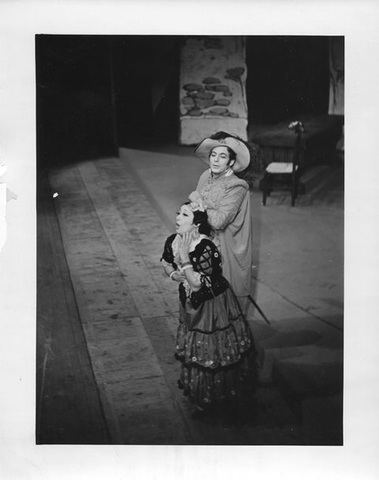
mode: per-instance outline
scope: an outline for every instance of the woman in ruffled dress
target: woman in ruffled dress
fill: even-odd
[[[203,205],[208,215],[209,222],[215,232],[214,242],[219,249],[222,257],[223,274],[228,280],[243,306],[247,304],[247,298],[252,292],[252,252],[253,248],[252,227],[252,220],[250,206],[250,188],[262,170],[262,165],[256,151],[248,144],[236,136],[223,132],[217,132],[209,138],[205,138],[195,149],[195,154],[210,167],[201,175],[196,188],[189,196],[189,201],[195,201]]]
[[[235,295],[222,273],[220,253],[210,238],[211,232],[207,214],[200,204],[193,202],[182,205],[176,217],[176,232],[166,240],[161,261],[167,276],[179,283],[179,323],[176,342],[176,356],[182,365],[179,386],[200,411],[205,412],[223,411],[222,407],[230,407],[237,404],[242,405],[251,399],[256,387],[255,349],[251,331]]]

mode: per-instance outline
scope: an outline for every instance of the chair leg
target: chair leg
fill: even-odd
[[[262,205],[265,206],[266,204],[267,195],[268,191],[268,176],[267,172],[265,172],[262,181]]]
[[[291,206],[294,206],[297,195],[297,177],[296,173],[295,173],[292,178],[291,195]]]

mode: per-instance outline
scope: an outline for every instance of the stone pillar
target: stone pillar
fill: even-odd
[[[247,70],[245,58],[245,41],[243,37],[237,36],[198,36],[196,37],[187,37],[181,49],[180,80],[180,127],[179,142],[184,145],[193,145],[198,143],[204,138],[220,130],[237,135],[246,141],[247,137],[247,115],[246,82]]]

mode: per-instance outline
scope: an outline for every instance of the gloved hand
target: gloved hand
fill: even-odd
[[[191,192],[188,198],[191,202],[195,202],[198,203],[202,201],[202,198],[200,194],[196,189],[195,191]]]

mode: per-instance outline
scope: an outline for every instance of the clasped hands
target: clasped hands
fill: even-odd
[[[192,236],[190,232],[187,232],[182,235],[180,239],[178,251],[180,260],[181,265],[182,264],[186,262],[190,262],[189,257],[189,252]],[[173,276],[173,280],[180,282],[186,281],[186,277],[183,271],[177,270]]]
[[[192,238],[192,234],[191,232],[187,232],[182,235],[181,236],[178,250],[181,263],[188,262],[189,262],[189,251]]]

